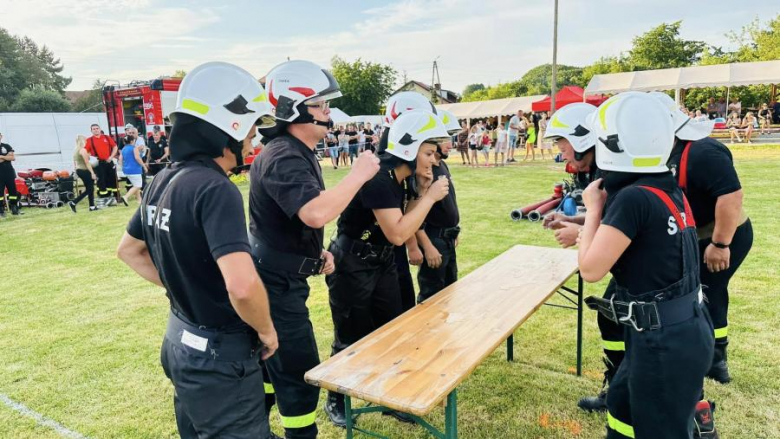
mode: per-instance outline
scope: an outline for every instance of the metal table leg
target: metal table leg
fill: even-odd
[[[576,368],[577,376],[582,376],[582,334],[583,330],[582,326],[583,314],[583,303],[584,297],[583,280],[581,275],[578,271],[577,314],[577,363]]]
[[[456,439],[458,435],[457,430],[457,390],[454,388],[447,398],[447,406],[445,410],[445,439]]]
[[[512,362],[514,358],[514,345],[513,341],[514,337],[513,334],[508,337],[507,342],[507,360],[508,362]]]

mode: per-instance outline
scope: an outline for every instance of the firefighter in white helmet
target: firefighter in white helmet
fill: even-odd
[[[401,296],[399,292],[398,274],[394,260],[394,246],[399,246],[411,238],[420,227],[433,205],[448,195],[450,182],[445,178],[434,181],[432,168],[438,143],[449,141],[449,136],[441,121],[429,110],[406,111],[396,119],[389,131],[386,150],[381,156],[380,170],[358,193],[338,220],[336,237],[329,247],[337,263],[334,274],[326,276],[334,325],[333,356],[402,313]],[[340,427],[346,425],[345,402],[343,395],[329,391],[325,409],[332,422]],[[406,422],[414,421],[402,413],[392,411],[388,414]],[[410,200],[404,210],[406,199]]]
[[[372,178],[379,169],[378,159],[370,152],[364,152],[353,165],[350,173],[334,188],[326,190],[315,151],[316,144],[325,137],[330,125],[330,101],[342,95],[339,85],[328,71],[309,61],[296,60],[283,63],[270,70],[265,79],[269,102],[276,107],[277,126],[270,132],[262,130],[271,140],[251,166],[250,207],[250,240],[257,270],[268,290],[272,317],[281,342],[279,352],[265,362],[271,383],[266,383],[266,392],[274,392],[286,438],[313,438],[317,436],[316,411],[320,389],[304,382],[304,373],[320,363],[314,333],[306,304],[310,290],[307,280],[309,276],[332,273],[334,269],[333,254],[323,249],[324,226],[339,216],[364,183]],[[269,397],[267,408],[273,403]]]
[[[425,259],[415,235],[403,244],[396,246],[394,250],[401,298],[402,310],[412,309],[416,303],[414,284],[410,268],[410,263],[414,265],[421,265]],[[425,110],[437,115],[437,109],[427,98],[418,92],[404,91],[392,95],[388,100],[383,121],[384,129],[377,148],[377,153],[381,155],[385,152],[388,142],[389,129],[398,117],[405,112],[416,110]]]
[[[161,348],[161,362],[166,375],[174,385],[174,406],[179,435],[183,438],[225,437],[238,438],[267,438],[271,435],[264,407],[263,382],[259,359],[272,356],[278,347],[277,335],[271,320],[265,288],[254,270],[247,237],[242,195],[226,174],[243,163],[243,158],[252,150],[251,140],[256,134],[258,124],[273,124],[272,111],[263,88],[251,74],[232,64],[213,62],[198,66],[187,75],[179,90],[176,109],[172,115],[173,127],[171,139],[172,165],[162,170],[150,184],[119,245],[118,256],[143,278],[166,289],[171,307],[166,334]]]
[[[456,249],[460,232],[460,218],[455,189],[448,166],[445,161],[453,147],[452,136],[458,134],[462,129],[457,119],[451,112],[439,109],[438,114],[451,140],[437,144],[436,158],[432,169],[434,181],[445,177],[450,183],[448,196],[433,205],[420,230],[416,232],[417,241],[424,254],[424,258],[419,269],[417,278],[420,291],[416,301],[421,302],[431,297],[449,285],[457,281],[458,275]]]
[[[701,397],[704,377],[710,366],[714,346],[713,327],[705,306],[699,276],[698,246],[694,221],[687,201],[666,165],[673,146],[675,130],[667,109],[654,98],[642,93],[614,95],[588,117],[588,128],[597,137],[596,164],[606,174],[589,185],[583,195],[587,212],[584,226],[579,241],[579,266],[582,277],[589,282],[596,282],[612,271],[616,285],[616,295],[608,299],[588,297],[586,303],[606,317],[625,326],[626,356],[607,390],[608,438],[654,438],[691,437],[694,414]]]
[[[709,378],[724,384],[732,380],[727,366],[729,282],[752,248],[753,238],[752,224],[743,208],[743,190],[733,162],[732,154],[726,146],[709,136],[714,126],[714,122],[693,120],[683,113],[673,99],[664,93],[655,92],[651,94],[665,104],[670,111],[677,130],[675,145],[670,158],[670,167],[674,169],[678,184],[689,199],[697,224],[701,265],[700,272],[702,284],[707,286],[706,292],[708,299],[706,303],[715,327],[715,353],[712,366],[707,374]]]

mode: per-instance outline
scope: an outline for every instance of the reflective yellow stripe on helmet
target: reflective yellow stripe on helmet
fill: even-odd
[[[618,99],[610,99],[610,100],[603,104],[599,107],[599,119],[603,130],[607,130],[606,121],[606,111],[611,105],[615,103]]]
[[[270,383],[264,382],[264,390],[266,394],[273,394],[275,393],[275,389],[272,383]]]
[[[603,349],[613,351],[625,351],[625,342],[602,340],[602,343]]]
[[[724,338],[728,336],[728,326],[726,326],[722,328],[716,328],[714,331],[714,336],[716,339],[719,338]]]
[[[316,411],[308,414],[303,415],[299,416],[280,416],[282,424],[284,428],[302,428],[307,427],[314,424],[316,419]]]
[[[608,412],[607,414],[608,426],[611,429],[621,434],[630,438],[635,438],[634,430],[632,426],[625,423],[615,418],[612,414]]]
[[[209,106],[195,101],[190,99],[184,99],[182,103],[182,108],[188,110],[205,115],[209,112]]]
[[[657,166],[661,164],[662,158],[660,157],[653,157],[651,158],[635,158],[632,163],[634,167],[653,167]]]
[[[450,122],[449,117],[446,113],[444,113],[442,119],[442,121],[445,125],[449,123]]]
[[[268,102],[267,95],[265,92],[263,92],[253,99],[252,102]]]
[[[395,143],[391,142],[388,142],[387,150],[394,150],[395,148]]]
[[[554,128],[570,128],[570,126],[560,121],[557,114],[552,118],[551,125]]]
[[[429,119],[427,124],[420,129],[417,133],[420,134],[436,127],[436,122],[433,116],[429,116]]]

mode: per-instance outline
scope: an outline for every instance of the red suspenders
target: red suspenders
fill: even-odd
[[[695,227],[695,221],[689,204],[684,193],[683,198],[685,213],[685,220],[684,222],[679,210],[667,193],[657,188],[646,186],[638,186],[649,191],[657,196],[667,207],[674,217],[681,230],[687,227]]]
[[[689,141],[686,145],[682,154],[678,169],[678,176],[679,174],[678,182],[678,186],[685,191],[687,190],[687,178],[688,156],[693,142]]]

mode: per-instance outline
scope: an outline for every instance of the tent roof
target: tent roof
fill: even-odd
[[[725,64],[654,70],[597,75],[593,77],[585,90],[585,94],[617,93],[631,90],[644,91],[666,90],[711,87],[769,84],[780,83],[780,60],[758,62]]]
[[[556,108],[560,108],[566,105],[578,102],[586,102],[598,106],[607,98],[602,96],[589,96],[583,99],[584,90],[577,86],[565,86],[556,93]],[[551,97],[548,96],[543,99],[532,103],[532,111],[549,111],[551,108]]]
[[[447,104],[441,104],[436,106],[437,108],[450,111],[459,119],[487,117],[513,114],[520,110],[527,111],[531,111],[531,103],[544,97],[544,95],[536,95],[534,96],[516,97],[484,101]]]
[[[350,116],[338,108],[334,107],[330,107],[330,116],[334,123],[346,123],[350,122]]]

